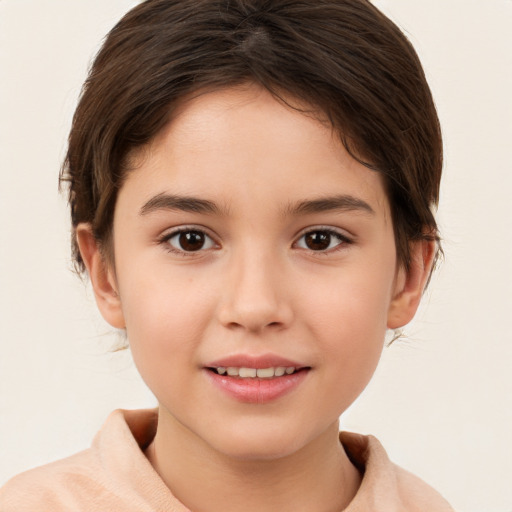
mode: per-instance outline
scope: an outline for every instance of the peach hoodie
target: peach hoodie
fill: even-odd
[[[122,411],[118,410],[113,412],[95,438],[91,448],[65,459],[23,473],[10,480],[0,491],[0,512],[191,512],[174,497],[147,460],[143,451],[150,443],[156,431],[157,419],[157,410]],[[352,461],[365,473],[358,493],[344,512],[450,512],[454,511],[439,494],[421,480],[392,463],[378,440],[374,437],[341,432],[340,439]]]

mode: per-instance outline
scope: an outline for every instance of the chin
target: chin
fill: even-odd
[[[219,432],[209,431],[209,443],[216,451],[239,461],[269,461],[281,459],[291,456],[302,450],[310,443],[317,439],[322,437],[322,432],[328,428],[306,429],[303,421],[285,422],[280,424],[274,420],[267,421],[248,421],[228,429],[224,424]],[[338,428],[336,423],[336,433]]]
[[[245,438],[233,439],[232,437],[223,447],[219,446],[220,450],[226,456],[239,461],[252,462],[272,461],[286,458],[297,452],[302,447],[300,443],[291,443],[289,439],[284,443],[269,436],[268,438],[249,439]]]

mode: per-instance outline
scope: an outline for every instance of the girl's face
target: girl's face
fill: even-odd
[[[135,363],[161,406],[160,426],[176,430],[215,451],[242,458],[272,458],[291,454],[338,427],[337,419],[367,385],[379,359],[387,327],[408,322],[418,304],[404,305],[409,278],[398,268],[389,205],[380,176],[352,159],[330,129],[315,119],[288,108],[254,85],[207,93],[187,102],[173,121],[149,146],[134,157],[133,166],[119,194],[114,221],[115,272],[108,271],[112,292],[106,299],[96,290],[101,311],[114,326],[126,328]]]

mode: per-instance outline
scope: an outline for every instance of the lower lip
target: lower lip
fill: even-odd
[[[267,403],[276,400],[297,388],[306,377],[309,372],[309,369],[303,369],[293,374],[268,379],[232,377],[225,375],[220,375],[209,370],[205,370],[208,376],[214,385],[229,396],[241,402],[260,404]]]

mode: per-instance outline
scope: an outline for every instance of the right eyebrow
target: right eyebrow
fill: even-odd
[[[211,201],[190,196],[181,196],[164,193],[160,193],[147,201],[141,208],[139,214],[142,216],[161,210],[181,211],[185,212],[211,214],[220,213],[220,209],[215,203]]]
[[[333,211],[355,211],[371,215],[375,215],[374,209],[365,201],[355,196],[342,194],[344,195],[338,195],[309,200],[305,200],[288,206],[285,213],[298,214],[309,214]]]

